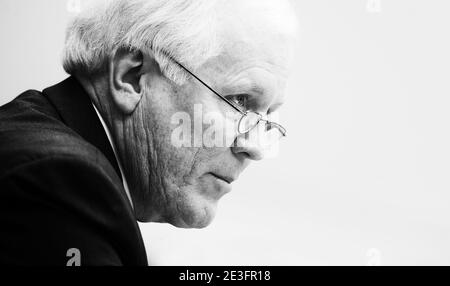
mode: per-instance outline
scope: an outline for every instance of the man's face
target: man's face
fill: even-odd
[[[237,133],[235,127],[241,115],[195,79],[191,77],[181,86],[177,86],[159,73],[146,74],[145,79],[148,87],[129,124],[130,130],[126,156],[134,159],[126,161],[127,169],[132,171],[128,176],[132,177],[131,190],[138,217],[142,221],[153,221],[168,222],[178,227],[194,227],[199,228],[207,226],[214,217],[219,199],[231,190],[231,183],[235,181],[252,160],[263,159],[263,151],[255,141]],[[228,12],[220,19],[221,25],[220,36],[225,45],[220,55],[208,61],[199,68],[193,71],[197,76],[222,95],[239,104],[246,101],[246,109],[265,114],[273,112],[282,104],[292,45],[290,36],[284,33],[281,24],[268,27],[266,10],[239,6],[224,7]],[[215,146],[198,146],[195,142],[203,142],[205,138],[205,131],[212,126],[204,120],[211,114],[221,117],[223,129],[219,136],[223,136],[223,145]],[[173,118],[183,118],[183,124],[189,124],[190,146],[174,144],[174,132],[180,128],[180,122]],[[240,143],[237,147],[234,143],[237,139]],[[246,13],[252,13],[252,18]]]

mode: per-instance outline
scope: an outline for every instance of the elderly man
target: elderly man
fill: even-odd
[[[252,160],[261,160],[265,154],[263,146],[254,142],[250,134],[262,128],[262,136],[274,142],[286,134],[286,129],[267,118],[282,104],[296,30],[295,18],[287,0],[113,0],[100,3],[78,15],[68,27],[63,60],[64,68],[72,77],[43,91],[27,91],[0,109],[0,221],[2,228],[0,239],[0,264],[74,265],[147,265],[147,259],[137,221],[169,223],[180,228],[201,228],[207,226],[214,217],[218,200],[230,190],[230,185]],[[200,110],[202,115],[213,112],[222,116],[224,122],[234,127],[221,132],[223,145],[178,144],[176,115],[183,114],[195,118]],[[202,142],[207,124],[203,121],[204,126],[187,128],[191,142]]]

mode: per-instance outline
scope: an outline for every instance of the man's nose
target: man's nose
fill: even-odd
[[[265,150],[258,144],[257,140],[250,140],[248,134],[244,134],[237,137],[234,145],[232,148],[233,153],[238,154],[242,154],[248,157],[249,159],[257,161],[262,160],[265,156]]]

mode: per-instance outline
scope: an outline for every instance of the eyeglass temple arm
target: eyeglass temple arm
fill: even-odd
[[[179,65],[181,68],[187,72],[197,80],[200,82],[207,88],[212,92],[223,100],[228,104],[234,109],[243,115],[247,115],[245,114],[247,113],[237,107],[231,102],[228,99],[221,95],[204,82],[189,70],[176,60],[172,59],[175,63]]]

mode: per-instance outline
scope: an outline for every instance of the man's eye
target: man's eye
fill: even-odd
[[[243,107],[246,111],[248,107],[248,96],[244,94],[239,94],[241,95],[234,95],[229,98],[232,102],[236,104],[240,107]]]

